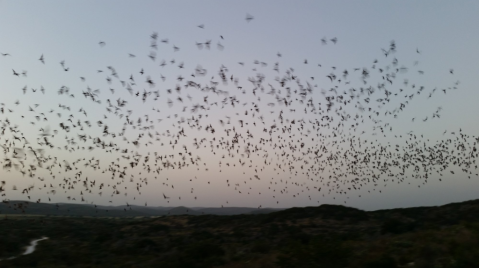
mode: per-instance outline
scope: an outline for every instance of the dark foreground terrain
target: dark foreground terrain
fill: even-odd
[[[0,217],[0,259],[20,255],[31,240],[47,236],[48,240],[40,241],[34,253],[11,260],[0,261],[0,267],[223,267],[411,267],[479,267],[479,200],[436,207],[425,207],[367,212],[342,206],[324,205],[318,207],[296,208],[265,214],[222,216],[214,215],[180,215],[151,218],[106,218],[12,215]]]

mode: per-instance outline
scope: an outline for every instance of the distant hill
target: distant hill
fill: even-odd
[[[249,212],[249,214],[266,214],[279,211],[283,210],[285,209],[278,209],[268,208],[265,208],[261,209],[255,209]]]
[[[254,213],[252,214],[257,214],[256,210],[257,212],[261,211],[261,213],[267,213],[282,210],[284,209],[262,209],[258,210],[257,208],[243,207],[222,207],[220,208],[192,208],[198,210],[196,211],[204,212],[204,214],[221,215],[234,215],[249,214]]]
[[[282,209],[260,209],[244,207],[201,208],[175,207],[155,207],[132,205],[108,206],[102,206],[87,204],[82,204],[60,203],[56,204],[42,203],[14,200],[7,203],[0,203],[0,214],[22,214],[37,215],[60,216],[79,216],[102,217],[147,217],[173,215],[227,215],[256,214],[264,214],[280,210]]]
[[[277,219],[290,219],[319,218],[335,220],[342,220],[365,221],[369,219],[374,219],[378,220],[391,219],[402,221],[409,221],[432,222],[444,224],[453,224],[463,221],[479,221],[479,200],[475,200],[432,207],[424,207],[402,208],[372,211],[367,212],[359,209],[337,205],[321,205],[317,207],[296,207],[287,209],[235,207],[207,208],[202,207],[190,208],[182,206],[178,207],[153,207],[132,205],[110,206],[99,206],[88,204],[77,204],[63,203],[55,204],[17,201],[0,202],[0,214],[21,214],[55,216],[78,216],[101,217],[145,217],[175,215],[233,215],[268,214],[267,219],[273,221]]]
[[[190,208],[182,206],[178,207],[176,207],[169,210],[167,212],[168,215],[201,215],[201,212],[200,212],[193,210]]]
[[[7,203],[0,203],[0,214],[24,214],[35,215],[58,216],[79,216],[102,217],[127,217],[150,216],[151,214],[144,211],[120,207],[95,207],[94,205],[76,204],[69,204],[65,203],[57,204],[37,203],[24,201],[10,201]]]

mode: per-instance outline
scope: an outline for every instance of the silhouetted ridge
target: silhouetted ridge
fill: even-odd
[[[423,224],[430,223],[441,225],[451,225],[456,224],[462,221],[479,221],[479,200],[472,200],[463,202],[447,204],[442,206],[426,207],[402,208],[385,210],[381,210],[370,212],[370,215],[381,220],[391,218],[417,221]]]
[[[194,210],[193,210],[190,208],[182,206],[180,206],[178,207],[173,208],[167,212],[169,213],[167,214],[172,215],[199,215],[202,213]]]
[[[326,204],[318,207],[292,208],[277,212],[272,213],[267,216],[273,219],[293,219],[314,218],[319,217],[324,219],[339,220],[353,219],[359,221],[368,219],[368,215],[367,212],[354,208],[344,206],[340,205],[326,205]]]

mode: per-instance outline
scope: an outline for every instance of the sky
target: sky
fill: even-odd
[[[113,205],[133,204],[155,206],[217,207],[224,206],[272,207],[315,206],[322,204],[339,204],[367,210],[420,206],[431,206],[476,199],[479,193],[479,178],[474,157],[453,158],[460,152],[472,152],[479,132],[478,116],[479,37],[477,33],[479,5],[476,1],[404,1],[400,2],[386,1],[195,1],[0,1],[0,109],[0,124],[5,130],[0,138],[2,144],[0,178],[4,181],[2,199]],[[354,155],[370,148],[370,154],[382,147],[395,156],[375,155],[376,161],[390,163],[385,172],[376,164],[355,162]],[[449,156],[440,162],[404,158],[434,148],[437,156],[440,144]],[[335,97],[331,110],[327,111],[327,97]],[[341,95],[350,102],[344,105],[336,102]],[[413,163],[429,172],[416,172]],[[403,159],[396,166],[393,159]],[[130,166],[138,158],[138,166]],[[222,82],[221,71],[227,79]]]

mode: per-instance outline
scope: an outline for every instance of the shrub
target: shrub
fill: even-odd
[[[153,224],[155,225],[151,225],[148,227],[148,231],[156,232],[163,231],[167,231],[169,230],[169,226],[161,224]]]
[[[381,233],[385,234],[386,233],[399,234],[412,231],[416,229],[416,224],[413,222],[405,222],[398,219],[392,218],[394,219],[389,219],[384,222],[381,227]]]
[[[255,243],[254,243],[251,249],[252,252],[257,253],[266,253],[270,251],[271,249],[271,243],[267,241],[259,241]]]
[[[344,267],[348,265],[349,257],[351,254],[351,250],[340,241],[331,239],[327,240],[320,237],[316,237],[308,244],[302,244],[298,241],[291,243],[288,247],[284,248],[282,254],[278,256],[278,260],[277,264],[281,267],[330,267],[328,268]]]
[[[363,267],[366,268],[396,268],[397,266],[396,261],[391,256],[387,255],[382,255],[379,259],[367,262]]]
[[[225,254],[225,251],[218,245],[214,243],[206,242],[199,242],[190,245],[186,248],[185,253],[187,257],[187,258],[196,259],[202,259],[211,257],[216,256],[221,256]]]

